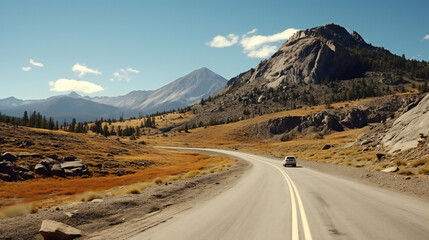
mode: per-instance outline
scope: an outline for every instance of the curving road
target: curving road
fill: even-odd
[[[292,168],[284,168],[278,159],[263,157],[251,154],[233,151],[210,149],[196,149],[222,153],[241,158],[252,163],[253,167],[243,176],[235,186],[210,200],[176,215],[172,218],[153,227],[135,236],[130,239],[206,239],[290,239],[294,240],[303,239],[307,240],[316,239],[402,239],[428,239],[429,233],[429,203],[392,192],[326,174],[302,167]]]

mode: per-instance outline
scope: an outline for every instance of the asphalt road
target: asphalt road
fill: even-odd
[[[212,151],[223,153],[235,156],[251,162],[253,166],[239,181],[235,186],[212,199],[180,213],[172,218],[149,229],[133,237],[132,239],[205,239],[247,239],[290,239],[294,240],[303,239],[375,239],[379,240],[408,239],[429,239],[429,203],[421,200],[349,180],[319,172],[299,166],[299,160],[297,168],[284,168],[279,159],[270,158],[239,152],[213,149]]]

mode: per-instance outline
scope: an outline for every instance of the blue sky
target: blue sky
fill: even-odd
[[[193,1],[189,0],[173,1],[17,1],[0,1],[0,98],[12,96],[23,99],[34,99],[69,93],[70,88],[77,90],[80,94],[94,96],[113,96],[122,95],[134,90],[147,90],[156,89],[198,68],[206,67],[228,79],[255,66],[282,43],[296,29],[305,29],[333,22],[360,33],[365,40],[377,46],[382,46],[396,54],[404,54],[408,57],[429,61],[429,1],[365,1],[252,1]]]

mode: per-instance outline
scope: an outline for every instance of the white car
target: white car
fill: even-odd
[[[283,161],[283,166],[286,167],[288,165],[292,165],[290,166],[296,167],[296,160],[294,156],[286,156],[284,160]]]

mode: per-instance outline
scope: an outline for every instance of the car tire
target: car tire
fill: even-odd
[[[294,164],[293,167],[296,167],[296,164]]]

